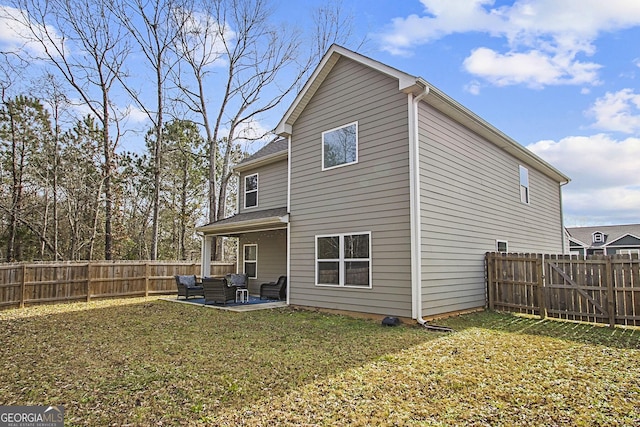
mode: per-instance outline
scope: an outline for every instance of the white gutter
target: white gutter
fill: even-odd
[[[412,318],[416,319],[423,326],[426,322],[422,317],[421,246],[420,189],[419,156],[419,136],[418,107],[420,102],[429,92],[429,87],[425,85],[422,90],[418,95],[408,94],[408,103],[409,113],[408,117],[409,131],[409,163],[410,185],[410,208],[411,230],[411,275],[412,297]]]
[[[207,225],[199,227],[196,227],[196,231],[212,236],[224,235],[228,233],[235,233],[247,231],[248,228],[254,228],[260,226],[264,226],[266,227],[255,231],[263,231],[286,228],[286,225],[289,220],[289,213],[282,216],[277,216],[247,220],[237,223],[232,223],[220,225]]]

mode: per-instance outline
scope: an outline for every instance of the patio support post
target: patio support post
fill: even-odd
[[[201,276],[202,278],[210,276],[211,258],[211,249],[212,241],[211,236],[202,235],[201,262]]]

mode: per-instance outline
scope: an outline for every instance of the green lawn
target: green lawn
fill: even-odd
[[[259,426],[299,425],[500,426],[519,425],[542,426],[640,426],[640,329],[611,329],[595,326],[530,319],[493,313],[479,313],[442,320],[437,323],[455,328],[456,333],[435,333],[413,326],[383,327],[377,322],[288,308],[244,313],[234,313],[149,298],[55,305],[0,311],[0,405],[64,405],[66,425],[108,426],[238,425]]]

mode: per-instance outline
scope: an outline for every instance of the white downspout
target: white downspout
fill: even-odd
[[[418,107],[419,103],[429,92],[429,87],[425,86],[420,94],[414,96],[411,92],[408,96],[409,118],[408,116],[409,132],[410,204],[411,236],[411,274],[412,296],[412,318],[416,319],[419,324],[423,325],[427,322],[422,318],[421,265],[421,239],[420,196],[419,149],[419,134]]]
[[[290,243],[291,235],[291,217],[290,213],[291,207],[291,166],[292,162],[291,157],[291,135],[287,135],[288,143],[287,178],[287,212],[289,215],[286,232],[286,267],[287,281],[288,281],[286,289],[286,302],[288,306],[290,303],[290,293],[291,285],[290,287],[291,253],[291,241]]]

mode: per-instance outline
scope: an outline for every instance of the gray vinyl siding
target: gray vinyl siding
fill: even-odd
[[[249,233],[241,235],[239,239],[239,266],[238,271],[243,273],[244,265],[244,255],[243,246],[247,244],[257,244],[257,279],[250,279],[249,288],[250,295],[259,295],[260,289],[260,284],[269,282],[276,281],[279,276],[286,275],[286,230],[273,230],[263,232]]]
[[[411,317],[408,126],[407,96],[398,91],[398,81],[342,57],[337,63],[293,126],[291,146],[291,191],[290,224],[291,229],[290,304],[372,313]],[[315,286],[315,236],[321,234],[371,232],[372,289]],[[358,121],[358,163],[322,172],[322,132]]]
[[[421,211],[422,292],[423,316],[427,316],[485,306],[484,253],[494,251],[496,239],[508,241],[508,252],[542,252],[561,253],[563,236],[561,223],[560,188],[558,183],[518,160],[422,101],[420,105],[419,125],[420,152],[419,156]],[[529,171],[530,205],[520,202],[519,167],[522,163]]]
[[[261,166],[246,172],[242,172],[240,176],[240,184],[241,190],[239,196],[239,213],[260,210],[278,208],[287,206],[287,159]],[[258,173],[258,206],[250,208],[245,208],[245,177]]]

